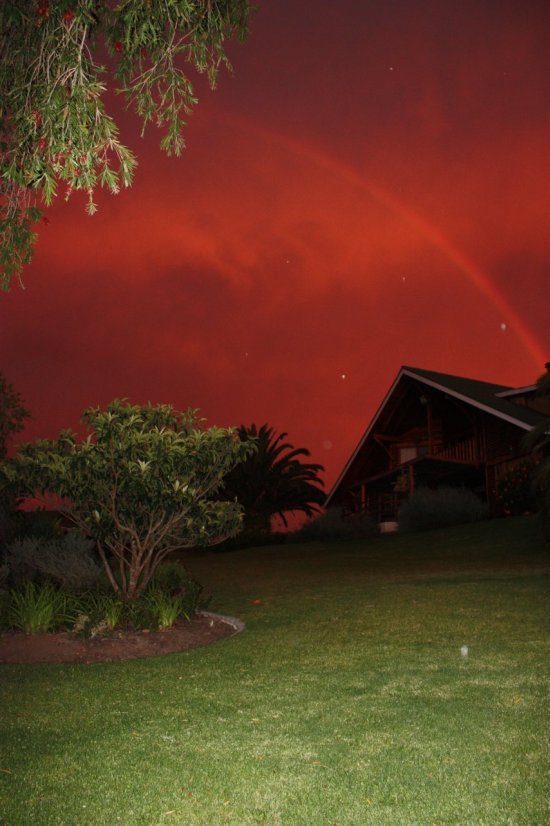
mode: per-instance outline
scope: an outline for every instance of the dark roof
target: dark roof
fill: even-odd
[[[540,412],[516,403],[507,398],[497,395],[515,389],[508,386],[416,368],[404,366],[401,370],[398,379],[403,375],[408,375],[445,392],[463,401],[508,421],[513,424],[525,430],[529,430],[541,422],[544,417]]]
[[[327,507],[383,412],[395,389],[404,376],[417,380],[429,386],[508,422],[525,431],[529,431],[547,418],[542,413],[509,400],[506,394],[515,389],[505,385],[486,382],[403,365],[397,376],[356,448],[329,493],[325,502]]]

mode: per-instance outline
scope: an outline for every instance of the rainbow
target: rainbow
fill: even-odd
[[[511,327],[524,348],[532,359],[536,371],[540,372],[547,358],[539,342],[515,310],[488,277],[473,260],[457,248],[447,236],[434,224],[387,190],[366,180],[352,167],[301,140],[283,135],[274,130],[260,125],[244,117],[226,113],[219,113],[215,115],[232,125],[251,131],[275,143],[362,190],[375,200],[398,216],[442,253],[445,258],[486,298],[501,317]]]

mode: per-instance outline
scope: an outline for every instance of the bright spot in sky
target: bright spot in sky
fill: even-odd
[[[507,324],[503,322],[503,323],[500,324],[500,328],[502,332],[505,332],[507,329]]]

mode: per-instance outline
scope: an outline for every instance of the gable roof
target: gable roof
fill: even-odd
[[[507,397],[518,393],[518,389],[502,385],[403,365],[364,434],[326,498],[325,507],[327,507],[358,454],[376,425],[399,383],[405,377],[411,378],[439,391],[507,422],[525,431],[530,431],[545,418],[540,412],[511,401]],[[530,386],[522,390],[532,390]]]
[[[475,407],[498,417],[526,431],[530,430],[540,422],[543,417],[538,411],[517,404],[507,398],[507,394],[513,395],[518,389],[507,386],[410,367],[402,367],[397,380],[403,375],[407,375]]]

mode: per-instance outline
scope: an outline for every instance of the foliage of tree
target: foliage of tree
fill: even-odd
[[[536,491],[541,508],[543,519],[543,528],[546,539],[550,544],[550,416],[545,419],[526,436],[525,443],[529,449],[540,457],[535,479]],[[538,379],[537,385],[537,395],[547,400],[550,408],[550,369]]]
[[[130,150],[120,142],[118,126],[106,110],[105,98],[109,82],[124,96],[128,105],[138,113],[144,128],[151,122],[165,131],[160,146],[170,154],[179,155],[183,147],[182,126],[196,99],[188,67],[207,75],[211,88],[215,87],[220,67],[231,68],[225,49],[226,39],[246,36],[250,9],[249,0],[4,0],[0,5],[0,284],[5,290],[31,259],[36,236],[34,226],[42,214],[39,204],[49,205],[62,188],[66,198],[77,189],[87,194],[87,210],[91,214],[97,210],[93,194],[99,185],[115,193],[132,182],[136,159]]]
[[[272,515],[278,515],[286,526],[288,512],[300,512],[310,516],[317,512],[325,499],[322,481],[318,474],[324,470],[323,465],[301,461],[300,457],[307,457],[311,454],[306,448],[296,448],[285,440],[287,433],[275,434],[274,430],[266,423],[258,429],[254,423],[248,427],[243,425],[238,429],[239,437],[245,444],[253,439],[257,449],[228,475],[224,483],[223,495],[228,498],[236,498],[245,510],[245,523],[244,532],[252,534],[269,534]]]
[[[537,510],[537,481],[540,464],[538,457],[534,459],[528,459],[516,462],[499,480],[497,486],[497,495],[504,513],[508,515],[519,515],[533,512]]]
[[[14,434],[21,431],[24,427],[25,421],[31,414],[25,407],[20,395],[0,372],[0,461],[6,459],[9,443]],[[6,543],[12,539],[15,528],[15,522],[16,502],[13,492],[8,484],[0,484],[0,549],[4,547]]]
[[[11,462],[3,463],[3,473],[18,483],[20,495],[35,495],[46,504],[52,504],[86,535],[95,541],[99,555],[113,589],[127,600],[134,600],[143,592],[161,561],[174,550],[197,545],[212,545],[238,533],[242,523],[242,508],[234,501],[220,501],[217,495],[226,474],[248,457],[253,447],[230,428],[201,428],[195,409],[179,413],[169,405],[139,406],[115,399],[105,410],[91,408],[85,411],[82,420],[88,431],[88,437],[80,442],[72,431],[64,431],[54,440],[43,440],[21,446]]]
[[[4,459],[7,455],[8,445],[10,440],[15,433],[19,432],[24,428],[25,420],[30,416],[30,412],[25,408],[21,396],[7,380],[4,375],[0,372],[0,459]]]

